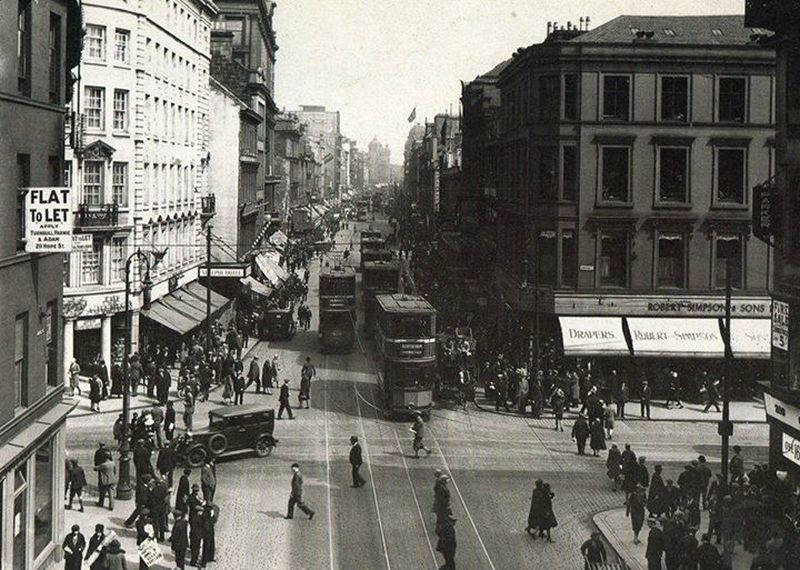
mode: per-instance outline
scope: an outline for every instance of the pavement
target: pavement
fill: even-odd
[[[626,418],[617,417],[616,421],[637,422],[717,422],[722,419],[722,413],[712,409],[708,412],[704,412],[704,404],[684,402],[684,408],[666,408],[666,400],[652,400],[650,418],[641,417],[639,401],[631,401],[626,406]],[[763,399],[755,399],[748,401],[730,401],[730,420],[735,423],[766,423],[766,414]],[[503,408],[498,412],[494,412],[495,401],[480,397],[480,388],[479,391],[478,402],[482,409],[489,412],[515,416],[519,415],[509,403],[512,412],[505,412]],[[577,411],[565,411],[564,417],[574,419],[577,415]],[[546,409],[542,417],[553,419],[549,409]]]
[[[594,523],[618,557],[624,560],[630,570],[648,570],[648,564],[646,559],[647,537],[648,529],[646,524],[640,534],[640,544],[633,544],[633,533],[630,520],[626,515],[624,506],[599,513],[593,517]],[[732,570],[745,570],[750,568],[754,555],[744,550],[743,545],[737,544],[734,553],[732,563]],[[708,528],[708,512],[704,510],[701,514],[700,530],[696,535],[699,541],[701,536]]]
[[[314,261],[308,301],[313,313],[312,331],[299,331],[292,341],[255,343],[250,353],[263,359],[278,353],[282,369],[281,378],[288,377],[296,391],[304,358],[310,355],[319,373],[312,383],[310,410],[295,410],[295,420],[276,422],[275,435],[281,442],[271,455],[263,460],[246,453],[220,459],[217,464],[218,486],[215,501],[221,509],[216,535],[218,568],[242,570],[354,570],[437,569],[443,560],[436,550],[435,518],[432,512],[434,468],[449,474],[458,545],[458,567],[473,570],[539,569],[576,570],[583,567],[578,548],[595,528],[593,515],[620,507],[622,496],[612,492],[606,476],[604,459],[577,455],[569,436],[572,420],[565,421],[564,432],[555,431],[552,420],[491,413],[470,407],[466,410],[434,409],[425,438],[432,455],[413,458],[409,423],[388,421],[378,408],[374,346],[362,338],[352,352],[345,354],[321,354],[317,338],[317,274],[320,262]],[[614,440],[631,445],[638,454],[648,456],[648,464],[662,463],[667,473],[677,474],[687,460],[703,453],[713,469],[718,469],[720,454],[716,427],[712,422],[638,421],[618,420]],[[90,466],[97,440],[111,441],[111,426],[116,416],[115,403],[103,402],[104,413],[92,414],[84,402],[68,420],[67,445],[71,456]],[[550,482],[555,493],[554,508],[559,524],[553,531],[554,545],[532,539],[525,532],[531,490],[537,477]],[[88,505],[85,513],[67,511],[66,526],[77,522],[88,535],[97,521],[114,529],[121,537],[131,565],[136,562],[132,533],[119,527],[133,508],[132,501],[118,503],[113,514]],[[768,427],[761,423],[737,424],[731,443],[742,445],[747,461],[763,461],[767,454]],[[317,514],[311,522],[301,514],[292,520],[284,519],[291,477],[290,465],[297,461],[305,477],[305,501]],[[359,435],[366,460],[361,473],[368,485],[360,488],[350,488],[349,436]],[[210,407],[222,405],[220,392],[214,392],[209,403],[200,403],[194,418],[200,423]],[[277,407],[277,397],[247,393],[244,403],[269,402]],[[350,243],[349,231],[336,236],[340,243]],[[168,553],[160,568],[171,568],[172,558]],[[134,404],[143,407],[147,402],[140,397]]]

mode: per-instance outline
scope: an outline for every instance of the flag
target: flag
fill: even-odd
[[[416,118],[416,106],[412,111],[408,118],[408,122],[410,123],[414,121]]]

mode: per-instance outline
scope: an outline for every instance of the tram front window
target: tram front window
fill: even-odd
[[[322,296],[355,296],[355,284],[354,280],[344,279],[323,279],[320,284],[320,290],[319,294]]]
[[[352,326],[352,320],[348,311],[336,311],[334,312],[325,312],[321,315],[323,327],[344,328]]]
[[[426,316],[403,316],[405,317],[395,318],[392,323],[392,338],[422,338],[431,336],[429,318]]]
[[[435,366],[430,364],[404,363],[386,360],[386,375],[394,387],[413,388],[420,390],[428,390],[432,388],[435,380]]]

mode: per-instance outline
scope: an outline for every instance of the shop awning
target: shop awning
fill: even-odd
[[[265,285],[251,276],[249,276],[240,279],[240,283],[250,288],[252,292],[265,297],[269,297],[273,294],[273,289]]]
[[[622,327],[622,319],[618,317],[559,317],[564,350],[564,354],[570,356],[609,355],[630,355]]]
[[[141,312],[144,316],[182,335],[187,333],[202,323],[206,319],[207,288],[195,281],[179,289],[174,291],[152,303],[150,310]],[[231,300],[211,290],[211,313],[216,313]]]
[[[771,359],[771,319],[731,319],[731,350],[735,358],[760,359]]]
[[[256,263],[261,272],[270,285],[276,288],[282,285],[289,277],[288,272],[278,264],[279,255],[278,252],[265,252],[260,254],[256,258]]]
[[[718,318],[626,318],[631,336],[633,352],[635,356],[671,356],[710,358],[724,358],[724,345]]]

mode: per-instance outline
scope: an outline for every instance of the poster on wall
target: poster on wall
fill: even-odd
[[[19,189],[25,194],[25,236],[26,240],[25,249],[27,253],[66,253],[72,251],[72,240],[73,218],[71,209],[70,188],[66,187],[31,187]]]

